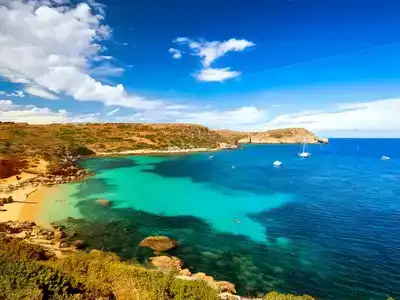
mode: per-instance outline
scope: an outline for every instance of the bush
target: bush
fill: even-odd
[[[173,299],[180,300],[217,300],[217,292],[209,286],[203,281],[187,281],[178,279],[171,273],[166,273],[154,270],[149,270],[137,265],[121,262],[115,254],[96,251],[89,253],[81,253],[72,255],[61,261],[55,262],[57,269],[62,270],[73,277],[77,281],[83,283],[85,290],[90,291],[92,297],[110,297],[111,294],[118,299],[165,300]]]
[[[41,246],[30,244],[18,239],[2,236],[0,236],[0,257],[4,257],[11,260],[13,259],[17,260],[21,259],[21,260],[25,259],[32,260],[47,260],[49,257],[46,252]]]
[[[76,156],[83,156],[94,155],[95,153],[95,152],[84,146],[79,146],[81,147],[77,147],[70,149],[71,155]]]

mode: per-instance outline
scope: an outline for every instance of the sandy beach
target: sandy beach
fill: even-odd
[[[0,209],[0,222],[21,220],[22,221],[35,221],[41,203],[51,191],[52,187],[40,186],[35,187],[31,186],[26,186],[8,193],[0,193],[0,198],[12,196],[15,202],[4,204]],[[27,173],[21,173],[19,176],[21,180],[17,180],[15,176],[0,180],[0,187],[6,187],[35,177],[38,175]]]
[[[40,186],[33,192],[28,196],[26,200],[21,207],[19,213],[18,220],[23,221],[34,221],[37,223],[41,224],[40,220],[38,220],[38,214],[39,214],[43,204],[51,193],[56,192],[54,191],[58,188],[55,186],[50,187],[46,186]],[[41,225],[46,225],[45,223]]]

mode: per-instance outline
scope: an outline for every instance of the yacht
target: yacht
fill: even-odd
[[[304,139],[302,145],[302,150],[299,154],[298,152],[298,156],[303,157],[310,157],[311,155],[311,153],[307,152],[306,153],[307,141],[304,137]]]

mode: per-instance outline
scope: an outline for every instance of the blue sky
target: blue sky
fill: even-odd
[[[41,123],[64,122],[171,122],[200,123],[211,127],[244,130],[262,130],[286,127],[304,127],[325,136],[374,136],[383,137],[400,136],[400,22],[398,17],[400,2],[393,0],[342,0],[240,0],[193,1],[175,0],[96,1],[38,0],[27,3],[21,0],[3,0],[0,12],[0,37],[0,119]]]

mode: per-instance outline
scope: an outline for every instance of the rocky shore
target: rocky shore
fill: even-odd
[[[71,254],[84,250],[86,246],[85,242],[81,240],[74,240],[74,236],[68,236],[65,232],[63,227],[59,226],[55,226],[52,228],[44,228],[34,222],[8,221],[0,224],[0,235],[10,238],[22,240],[27,243],[41,246],[44,250],[43,255],[49,259],[62,259]],[[150,257],[143,267],[149,269],[156,269],[163,272],[171,272],[175,275],[177,279],[189,281],[198,280],[205,281],[209,286],[217,291],[220,299],[227,300],[232,300],[245,299],[236,295],[235,285],[227,281],[218,281],[202,272],[192,274],[187,268],[183,268],[184,262],[180,259],[174,256],[164,255]],[[150,236],[142,241],[139,246],[153,249],[155,255],[159,251],[166,251],[179,246],[178,242],[164,236]],[[94,252],[99,250],[90,250]]]

